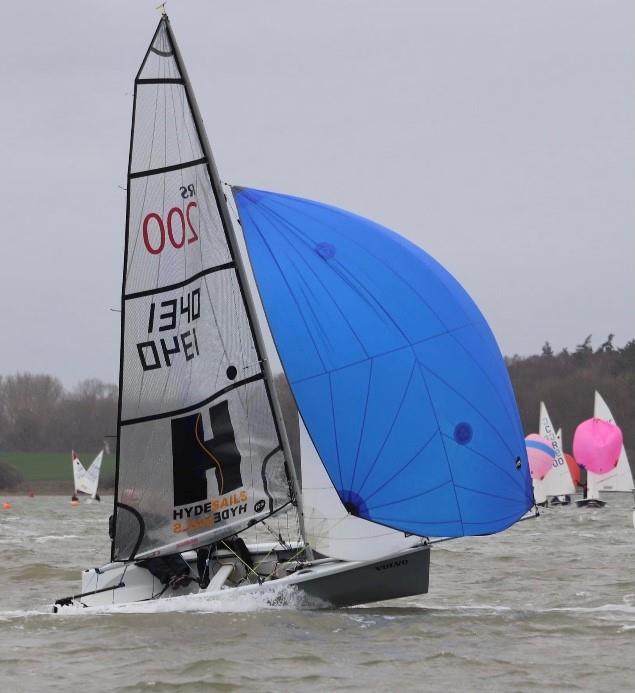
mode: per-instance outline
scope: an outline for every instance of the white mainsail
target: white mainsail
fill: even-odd
[[[631,469],[624,446],[622,445],[618,462],[615,468],[605,474],[599,475],[592,472],[587,472],[588,498],[598,498],[600,492],[631,492],[635,488]],[[616,423],[608,406],[599,393],[595,390],[594,403],[594,417],[607,421],[614,424]]]
[[[112,558],[118,560],[161,555],[207,544],[241,530],[290,504],[289,480],[279,430],[272,409],[272,398],[247,303],[222,191],[180,56],[166,18],[159,25],[136,78],[127,192],[128,200],[122,306],[122,329],[115,522]]]
[[[545,479],[540,480],[532,478],[533,490],[534,498],[534,502],[539,505],[545,503],[548,499],[548,495],[545,489]]]
[[[539,434],[550,441],[555,453],[555,457],[552,467],[541,483],[543,493],[548,496],[570,495],[575,493],[575,487],[567,464],[562,451],[560,433],[556,431],[551,421],[546,407],[544,403],[540,402]]]
[[[101,466],[103,459],[104,452],[102,449],[95,458],[86,472],[83,479],[83,484],[85,489],[80,488],[79,490],[84,490],[94,498],[96,497],[98,488]]]
[[[74,483],[74,492],[77,493],[80,489],[80,485],[83,478],[86,472],[86,470],[82,464],[78,456],[73,449],[71,454],[73,471]]]

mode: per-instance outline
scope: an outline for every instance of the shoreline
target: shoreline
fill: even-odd
[[[23,482],[13,488],[0,488],[0,495],[7,496],[28,496],[31,492],[36,496],[46,495],[47,496],[68,496],[69,500],[73,494],[73,484],[66,480],[40,480],[29,482]],[[99,490],[101,496],[112,496],[114,488],[105,488]]]

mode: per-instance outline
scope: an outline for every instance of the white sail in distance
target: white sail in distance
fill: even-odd
[[[81,492],[89,495],[93,498],[96,498],[98,489],[100,473],[104,452],[105,451],[101,450],[87,469],[85,469],[76,453],[72,450],[72,458],[74,481],[75,492]]]
[[[543,493],[548,496],[570,495],[575,493],[575,487],[561,447],[561,441],[551,421],[546,407],[544,403],[540,402],[539,436],[540,435],[550,441],[555,453],[555,457],[552,467],[543,480],[541,484]]]
[[[74,485],[74,492],[76,493],[80,491],[80,487],[81,483],[86,471],[75,451],[73,450],[71,454],[73,471]]]
[[[545,503],[548,499],[548,495],[545,490],[545,479],[540,480],[532,478],[533,491],[534,495],[534,502],[537,504],[541,504]]]
[[[598,475],[591,472],[587,472],[588,495],[593,498],[598,498],[599,492],[630,492],[634,490],[634,483],[631,469],[624,445],[622,445],[618,462],[615,468],[605,474]],[[594,398],[594,417],[607,421],[614,424],[616,423],[608,406],[601,396],[599,392],[595,391]]]

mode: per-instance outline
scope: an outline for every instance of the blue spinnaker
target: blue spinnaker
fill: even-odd
[[[533,505],[533,496],[523,432],[506,367],[492,333],[478,308],[457,281],[424,251],[392,231],[351,213],[305,199],[238,187],[234,193],[254,274],[275,343],[302,418],[343,505],[354,515],[409,533],[428,536],[457,536],[495,533],[513,524]]]

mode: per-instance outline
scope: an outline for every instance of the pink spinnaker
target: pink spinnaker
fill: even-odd
[[[525,439],[526,446],[531,477],[536,480],[542,480],[552,467],[555,457],[555,452],[549,440],[537,434],[530,434]]]
[[[574,434],[573,443],[573,454],[578,465],[596,474],[604,474],[614,469],[617,465],[623,441],[622,431],[617,425],[598,418],[591,418],[578,425]]]

